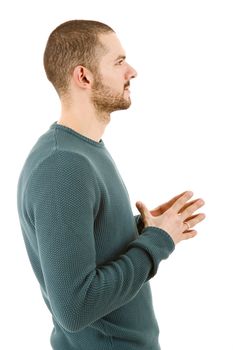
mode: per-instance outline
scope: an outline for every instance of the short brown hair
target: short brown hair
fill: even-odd
[[[59,96],[65,95],[67,93],[70,77],[74,69],[78,65],[82,65],[89,69],[92,72],[96,72],[98,65],[98,60],[100,56],[100,52],[102,54],[106,51],[99,39],[99,34],[106,34],[109,32],[114,32],[114,30],[107,25],[98,21],[88,20],[72,20],[63,23],[53,30],[48,39],[44,54],[44,67],[48,79],[54,86]]]

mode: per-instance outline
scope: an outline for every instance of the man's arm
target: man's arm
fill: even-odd
[[[124,253],[113,260],[101,265],[96,266],[96,255],[94,235],[94,209],[97,193],[95,179],[92,175],[92,170],[88,162],[68,152],[57,152],[40,164],[31,178],[27,191],[28,198],[27,202],[28,212],[35,227],[37,244],[46,288],[55,319],[63,328],[70,332],[76,332],[116,309],[129,302],[138,292],[144,283],[156,274],[160,261],[167,258],[175,247],[173,240],[164,230],[153,227],[146,227],[139,237],[127,246]]]

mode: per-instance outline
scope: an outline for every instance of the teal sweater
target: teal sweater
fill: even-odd
[[[149,281],[156,273],[161,260],[166,259],[175,247],[172,238],[163,230],[153,227],[143,228],[143,223],[139,215],[133,215],[128,192],[113,160],[102,139],[97,142],[69,128],[59,125],[55,122],[39,139],[31,151],[23,167],[18,184],[18,210],[21,228],[27,252],[35,275],[39,283],[43,298],[52,315],[53,327],[50,339],[53,350],[159,350],[159,328],[154,314],[151,291]]]

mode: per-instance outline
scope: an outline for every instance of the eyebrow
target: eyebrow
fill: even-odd
[[[120,59],[124,59],[125,61],[126,57],[125,55],[120,55],[114,60],[117,61]]]

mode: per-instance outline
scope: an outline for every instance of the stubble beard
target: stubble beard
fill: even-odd
[[[124,96],[124,89],[122,93],[114,92],[114,90],[108,86],[104,84],[103,84],[101,76],[99,74],[95,74],[95,80],[92,88],[92,92],[91,99],[94,107],[98,115],[101,116],[108,115],[114,111],[127,109],[130,107],[131,103],[130,96],[126,99]]]

